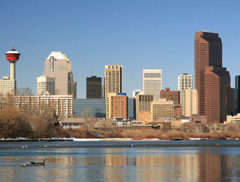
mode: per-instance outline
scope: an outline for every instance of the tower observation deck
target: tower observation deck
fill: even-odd
[[[6,58],[10,63],[10,78],[11,80],[15,80],[16,79],[15,68],[15,63],[19,60],[20,54],[17,50],[12,47],[12,49],[11,49],[7,52],[5,53],[6,57]]]

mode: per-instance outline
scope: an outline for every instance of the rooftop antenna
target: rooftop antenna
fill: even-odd
[[[12,38],[12,49],[14,49],[13,42],[13,35]]]

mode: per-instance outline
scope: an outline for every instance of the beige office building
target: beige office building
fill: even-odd
[[[158,100],[160,97],[160,92],[162,89],[162,70],[160,69],[143,69],[143,90],[144,94],[153,94],[155,98],[155,100]]]
[[[181,97],[182,111],[182,115],[186,117],[192,117],[190,116],[198,114],[198,93],[196,89],[184,89],[186,90],[182,91]]]
[[[58,116],[72,117],[73,115],[73,96],[69,95],[45,95],[41,96],[14,96],[13,99],[13,106],[17,108],[19,111],[24,112],[33,112],[40,111],[44,109],[49,109],[47,110],[53,109]]]
[[[154,95],[150,94],[143,94],[141,91],[136,97],[136,120],[139,121],[151,121],[151,102],[154,101]]]
[[[108,93],[122,93],[122,65],[105,65],[105,98],[106,98]]]
[[[161,98],[157,101],[155,101],[151,102],[151,120],[154,121],[159,120],[160,117],[174,117],[174,101],[170,100],[166,100],[165,98]]]
[[[0,94],[3,96],[8,94],[15,95],[16,87],[16,81],[15,79],[11,79],[7,76],[4,76],[2,80],[0,80]]]
[[[179,75],[178,78],[178,91],[180,91],[180,103],[182,104],[181,100],[182,100],[181,98],[183,93],[182,92],[186,89],[193,89],[193,76],[191,75],[186,74],[188,73],[183,73],[183,75]]]
[[[112,116],[111,112],[112,114],[112,110],[110,109],[112,109],[111,104],[113,95],[114,96],[116,96],[116,93],[108,93],[106,99],[106,118],[111,118]]]
[[[55,95],[55,78],[45,77],[47,76],[40,76],[42,77],[37,77],[37,95],[42,95],[40,94],[45,93],[47,92],[51,95]]]
[[[76,98],[76,89],[77,83],[73,81],[73,76],[71,64],[69,60],[66,56],[67,55],[60,53],[62,52],[51,52],[51,53],[48,57],[45,62],[45,69],[43,75],[47,77],[54,78],[55,78],[55,95],[73,95],[74,98]]]

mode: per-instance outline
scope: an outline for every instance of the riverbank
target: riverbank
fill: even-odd
[[[175,138],[171,140],[162,140],[158,138],[139,139],[129,138],[56,138],[58,137],[50,138],[45,138],[31,139],[25,138],[19,137],[21,138],[16,138],[0,139],[0,143],[3,142],[87,142],[106,141],[144,141],[181,141],[184,139],[180,138]],[[198,138],[189,138],[187,140],[192,141],[211,140],[221,140],[219,139]],[[223,140],[239,140],[239,138],[233,139],[228,138],[224,139],[220,139]],[[186,139],[184,140],[185,141],[186,141]]]
[[[114,129],[109,131],[89,130],[82,129],[74,130],[65,130],[57,136],[51,137],[29,138],[25,137],[9,138],[4,138],[0,139],[0,142],[35,142],[40,141],[38,142],[50,141],[48,142],[55,141],[128,141],[137,140],[141,141],[142,140],[146,141],[151,140],[149,141],[156,140],[239,140],[240,136],[240,133],[234,132],[224,132],[202,133],[195,133],[178,131],[174,130],[170,130],[165,132],[160,130],[148,129],[141,130],[137,129]]]
[[[110,140],[106,141],[107,140],[94,141],[86,140],[84,141],[80,141],[76,142],[72,141],[62,142],[64,141],[58,142],[59,141],[51,142],[47,141],[39,142],[0,142],[0,152],[9,149],[13,149],[21,151],[26,155],[34,149],[40,149],[42,153],[49,150],[53,150],[61,148],[75,148],[112,148],[122,148],[120,149],[127,148],[144,148],[147,150],[150,148],[163,147],[161,148],[172,147],[176,147],[180,150],[184,150],[187,147],[204,147],[202,148],[211,147],[237,147],[239,150],[240,144],[240,140],[203,140],[197,141],[185,140],[181,141],[177,140],[178,141],[148,140],[132,140],[124,141],[118,140],[114,141]]]

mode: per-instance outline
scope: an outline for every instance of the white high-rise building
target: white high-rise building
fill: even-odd
[[[184,75],[179,75],[178,78],[178,91],[182,91],[186,89],[193,89],[193,77],[192,75],[188,75],[187,73],[182,74]]]
[[[181,97],[182,111],[182,115],[186,117],[189,117],[195,114],[198,114],[198,93],[196,89],[184,89],[186,90],[182,91]]]
[[[158,100],[160,97],[160,92],[162,89],[162,70],[160,69],[143,69],[143,90],[144,94],[153,94],[155,98],[155,100]]]
[[[37,77],[37,95],[41,95],[43,93],[47,92],[51,95],[55,95],[55,78],[45,77],[47,76],[40,76],[42,77]]]

